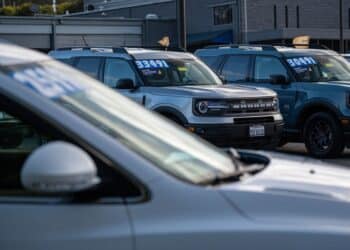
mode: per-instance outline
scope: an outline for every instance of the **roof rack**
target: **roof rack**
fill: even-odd
[[[281,43],[277,44],[279,43],[275,44],[272,44],[272,46],[288,47],[295,48],[299,46],[300,47],[304,47],[302,46],[306,47],[306,46],[311,49],[315,49],[332,50],[326,46],[322,44],[307,44],[309,45],[301,44],[297,44]]]
[[[122,47],[98,47],[100,46],[92,47],[82,46],[78,46],[76,47],[68,47],[58,48],[57,51],[65,51],[82,50],[88,50],[96,52],[102,52],[102,50],[110,50],[114,53],[128,54],[126,48]]]
[[[127,48],[132,49],[148,49],[164,51],[186,52],[186,50],[182,48],[176,47],[170,47],[154,46],[138,46],[140,47],[134,46],[127,46],[123,48],[129,49]]]
[[[259,44],[229,44],[225,45],[214,45],[206,46],[205,49],[209,49],[226,48],[235,48],[250,49],[248,48],[255,49],[259,49],[266,51],[277,51],[277,50],[273,45]]]
[[[58,48],[57,51],[63,51],[82,50],[89,50],[98,52],[104,50],[112,50],[114,54],[115,53],[119,53],[128,54],[127,48],[128,49],[150,49],[162,51],[168,51],[187,52],[183,49],[178,47],[171,47],[151,46],[133,46],[113,47],[108,47],[98,46],[94,47],[86,46],[78,46],[76,47],[66,47]]]

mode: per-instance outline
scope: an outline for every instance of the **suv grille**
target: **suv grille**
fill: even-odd
[[[229,108],[226,112],[226,114],[249,113],[269,112],[273,112],[277,110],[276,104],[277,105],[279,104],[275,103],[273,98],[263,98],[265,99],[260,99],[232,100],[228,102],[229,104]]]

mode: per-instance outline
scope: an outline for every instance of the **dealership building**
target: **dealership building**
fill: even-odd
[[[245,42],[256,43],[288,43],[293,37],[301,35],[310,35],[314,43],[323,44],[338,51],[340,43],[340,1],[336,0],[231,0],[186,0],[186,15],[187,39],[190,47],[194,48],[212,44]],[[85,12],[73,15],[78,16],[100,17],[109,18],[137,18],[153,20],[160,19],[176,22],[177,14],[177,0],[84,0]],[[343,1],[342,12],[343,37],[345,50],[350,50],[350,1]],[[171,29],[166,29],[163,35],[169,35],[175,45],[178,41],[176,25]]]

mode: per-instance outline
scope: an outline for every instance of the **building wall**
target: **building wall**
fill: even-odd
[[[282,41],[289,40],[298,35],[309,35],[315,40],[325,42],[331,47],[336,49],[339,42],[339,0],[187,0],[187,26],[189,35],[224,30],[233,30],[236,36],[242,39],[247,38],[247,42],[274,41]],[[107,0],[125,7],[122,9],[106,12],[108,16],[118,16],[144,18],[147,13],[153,13],[157,14],[162,18],[176,18],[176,4],[175,0],[131,0],[127,1],[123,0]],[[233,23],[225,25],[214,25],[213,20],[213,6],[222,4],[231,4],[237,8],[233,12]],[[350,50],[350,0],[343,0],[343,10],[344,38],[349,41],[347,46]],[[121,2],[127,2],[141,6],[135,7],[126,8]],[[286,25],[286,6],[288,9],[288,28]],[[297,24],[297,7],[299,7],[299,28]],[[274,7],[276,5],[276,26],[275,28]],[[152,1],[161,3],[143,5]],[[98,0],[85,0],[85,3]],[[245,10],[244,2],[246,2],[247,9]],[[101,15],[101,13],[91,14],[90,15]],[[245,19],[245,11],[248,15]]]

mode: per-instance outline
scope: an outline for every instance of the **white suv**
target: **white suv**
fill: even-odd
[[[49,52],[52,57],[64,61],[117,90],[121,93],[146,107],[163,115],[218,146],[228,147],[232,146],[261,148],[265,147],[274,148],[279,142],[283,126],[283,121],[279,109],[278,100],[275,92],[261,88],[223,85],[220,79],[204,64],[190,53],[124,48],[111,49],[95,48],[69,48]]]

